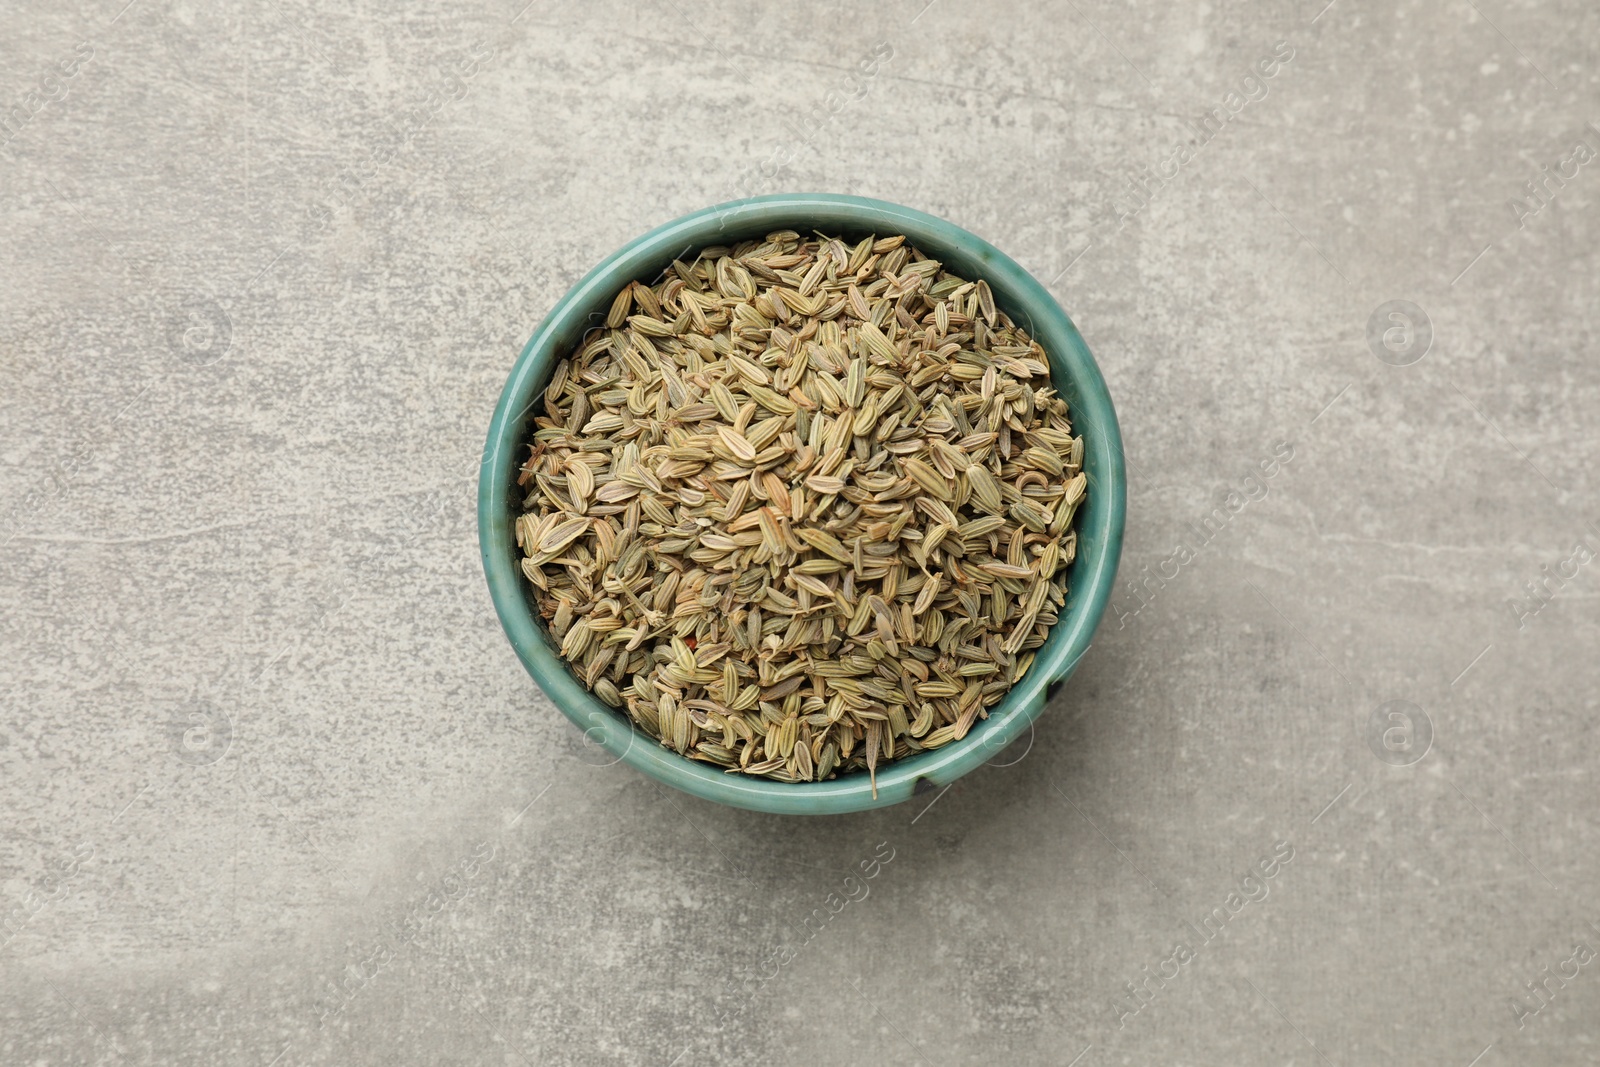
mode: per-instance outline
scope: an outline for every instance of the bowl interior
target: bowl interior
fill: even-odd
[[[764,196],[710,208],[667,224],[631,242],[597,266],[555,306],[531,337],[512,370],[491,423],[479,488],[480,547],[492,597],[511,644],[536,681],[608,761],[623,761],[667,784],[717,802],[763,811],[797,814],[839,813],[889,805],[949,782],[994,757],[1011,741],[1028,732],[1054,688],[1070,674],[1083,654],[1110,597],[1120,551],[1125,510],[1125,478],[1118,422],[1102,376],[1077,330],[1053,297],[1025,270],[982,239],[936,217],[882,201],[826,194]],[[632,280],[655,281],[672,260],[710,245],[729,244],[784,229],[856,239],[903,232],[912,244],[963,278],[988,280],[999,306],[1049,353],[1053,384],[1067,401],[1074,431],[1084,436],[1087,497],[1076,518],[1079,550],[1067,576],[1069,599],[1028,674],[960,741],[880,767],[874,799],[867,775],[851,773],[827,782],[790,784],[729,773],[667,750],[585,689],[565,665],[541,620],[517,556],[513,527],[524,492],[515,482],[533,419],[543,408],[543,391],[558,361],[578,344],[589,328],[603,321],[615,292]]]

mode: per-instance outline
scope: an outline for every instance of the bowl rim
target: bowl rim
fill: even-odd
[[[1118,419],[1102,374],[1070,317],[1038,280],[989,242],[941,218],[890,202],[842,194],[806,193],[755,197],[704,208],[657,227],[606,256],[555,304],[530,335],[508,376],[492,417],[482,459],[478,490],[479,545],[486,579],[501,625],[524,667],[566,717],[584,731],[585,741],[660,782],[716,803],[779,814],[835,814],[888,806],[951,782],[989,760],[1031,727],[1060,683],[1070,676],[1087,650],[1112,593],[1121,549],[1126,510],[1126,474]],[[661,745],[587,690],[561,660],[529,599],[513,536],[512,486],[528,420],[560,355],[606,311],[619,287],[636,278],[654,278],[673,258],[706,247],[784,229],[858,233],[898,233],[966,277],[987,279],[1001,309],[1028,328],[1050,355],[1052,382],[1068,400],[1073,427],[1085,440],[1084,471],[1090,472],[1088,497],[1077,515],[1078,555],[1071,569],[1068,602],[1028,673],[958,742],[889,762],[877,772],[877,797],[863,773],[812,783],[786,783],[727,772],[683,756]]]

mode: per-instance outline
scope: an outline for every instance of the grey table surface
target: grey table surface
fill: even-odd
[[[0,270],[0,693],[0,1062],[7,1064],[961,1064],[1591,1064],[1600,1062],[1600,838],[1596,783],[1600,165],[1600,10],[1585,0],[1358,0],[1177,4],[612,2],[322,6],[291,0],[228,4],[10,3],[0,15]],[[1098,355],[1122,416],[1132,483],[1121,585],[1092,650],[1029,738],[946,791],[872,814],[808,821],[719,809],[597,759],[524,674],[496,623],[476,556],[473,477],[488,417],[512,360],[543,313],[596,261],[643,230],[713,202],[778,190],[851,192],[918,206],[986,236],[1051,286]]]

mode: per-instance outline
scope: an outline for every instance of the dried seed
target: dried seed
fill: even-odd
[[[986,280],[978,280],[975,289],[979,308],[986,323],[991,326],[996,325],[997,311],[991,290]]]
[[[555,525],[539,542],[538,549],[539,553],[548,553],[557,551],[572,543],[589,528],[590,520],[583,518],[579,518]]]
[[[720,427],[717,431],[717,435],[724,445],[738,459],[746,463],[753,463],[757,455],[757,450],[745,436],[737,430],[729,427]]]
[[[923,461],[913,458],[908,458],[902,462],[906,473],[925,489],[943,501],[952,501],[954,497],[948,482],[939,472]]]
[[[633,301],[633,285],[631,284],[618,293],[614,299],[610,308],[606,322],[608,327],[614,329],[621,327],[625,322]]]

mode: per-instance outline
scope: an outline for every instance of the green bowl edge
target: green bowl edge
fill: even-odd
[[[775,194],[708,207],[660,226],[608,256],[557,302],[530,337],[513,367],[491,421],[480,473],[478,497],[479,538],[485,574],[501,625],[528,673],[589,741],[655,780],[713,802],[769,813],[818,815],[847,813],[892,805],[955,780],[991,759],[1033,725],[1056,686],[1070,676],[1085,653],[1112,593],[1121,550],[1126,511],[1126,477],[1119,424],[1104,378],[1072,320],[1045,288],[1021,266],[978,236],[937,217],[890,202],[838,194]],[[623,284],[654,277],[675,257],[707,245],[730,242],[784,228],[852,234],[899,233],[964,277],[988,279],[998,304],[1051,354],[1052,378],[1069,403],[1074,430],[1084,435],[1088,495],[1077,517],[1078,555],[1069,575],[1069,603],[1028,673],[960,742],[888,764],[878,772],[875,799],[866,775],[852,775],[826,782],[791,784],[728,774],[680,756],[655,742],[594,696],[568,671],[535,615],[515,553],[512,485],[529,418],[560,353],[570,347]]]

